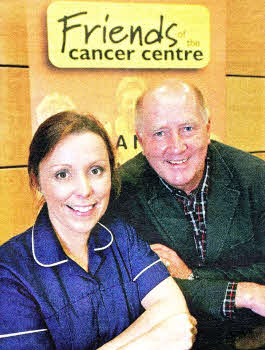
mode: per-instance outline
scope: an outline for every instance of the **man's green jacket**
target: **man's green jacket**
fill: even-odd
[[[265,162],[247,153],[212,140],[207,151],[210,158],[210,178],[206,220],[207,224],[207,240],[206,265],[202,267],[195,247],[192,224],[186,219],[182,206],[161,182],[158,176],[150,166],[145,157],[141,153],[121,167],[122,187],[121,194],[115,204],[116,209],[131,222],[142,237],[151,244],[156,243],[162,243],[176,251],[183,260],[199,277],[195,280],[177,280],[186,298],[189,308],[194,316],[206,319],[219,319],[223,317],[221,309],[225,294],[228,281],[247,281],[265,284]]]

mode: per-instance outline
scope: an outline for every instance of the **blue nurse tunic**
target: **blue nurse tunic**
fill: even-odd
[[[119,218],[105,215],[101,224],[97,224],[91,234],[89,242],[89,273],[85,271],[65,254],[54,232],[49,219],[46,205],[45,204],[38,217],[34,226],[22,234],[15,237],[0,247],[0,349],[10,350],[15,349],[41,349],[96,349],[119,334],[131,324],[143,312],[141,301],[155,286],[169,276],[167,270],[147,244],[138,237],[133,228],[125,223]]]

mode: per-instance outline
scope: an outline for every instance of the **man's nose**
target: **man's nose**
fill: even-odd
[[[170,141],[170,148],[171,152],[177,153],[181,153],[185,151],[187,147],[185,143],[185,141],[178,132],[174,132],[171,134]]]

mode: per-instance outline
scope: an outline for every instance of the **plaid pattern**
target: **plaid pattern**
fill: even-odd
[[[223,315],[228,318],[233,318],[235,314],[235,299],[237,286],[238,284],[234,282],[229,282],[227,286],[225,297],[222,308]]]
[[[206,249],[207,245],[206,236],[206,223],[207,201],[209,185],[209,177],[210,161],[208,156],[206,162],[205,170],[203,178],[198,188],[193,191],[188,195],[183,191],[175,188],[169,185],[161,178],[160,179],[164,185],[175,197],[178,201],[182,203],[184,208],[184,212],[186,216],[190,221],[193,224],[195,245],[201,261],[201,265],[205,264]],[[237,283],[232,282],[228,282],[224,300],[222,306],[222,311],[224,316],[228,318],[233,318],[235,311],[235,298]]]
[[[171,187],[160,178],[162,182],[170,191],[174,195],[177,200],[183,204],[184,208],[184,212],[192,224],[194,232],[194,239],[197,250],[203,265],[205,261],[206,249],[206,215],[207,199],[209,183],[209,158],[207,157],[206,161],[206,165],[205,169],[204,176],[198,188],[190,193],[188,196],[184,191]]]

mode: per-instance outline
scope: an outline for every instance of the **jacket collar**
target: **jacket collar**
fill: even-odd
[[[239,199],[240,191],[230,166],[226,162],[223,156],[226,152],[230,152],[225,147],[216,141],[212,141],[208,148],[208,154],[210,158],[210,174],[209,183],[207,225],[207,258],[214,261],[217,259],[221,251],[227,234],[229,233],[231,224]],[[175,211],[174,202],[168,198],[168,190],[161,182],[157,174],[152,170],[144,156],[145,169],[142,173],[143,183],[138,185],[146,189],[138,193],[139,201],[147,202],[150,209],[153,214],[162,227],[166,227],[164,234],[168,237],[168,241],[172,240],[172,247],[175,243],[175,226],[174,222],[170,225],[169,218],[175,218]],[[179,227],[179,238],[183,241],[179,242],[180,252],[182,248],[193,246],[190,235],[186,231],[186,225]],[[166,216],[163,208],[164,203],[167,208]],[[167,223],[164,222],[166,217]]]
[[[237,180],[231,170],[231,166],[226,163],[223,156],[224,152],[229,152],[227,149],[217,142],[213,142],[209,147],[209,152],[211,159],[211,168],[209,194],[208,206],[207,239],[208,258],[214,261],[218,258],[223,248],[226,237],[230,233],[233,218],[238,204],[240,193],[240,189],[237,184]]]
[[[220,146],[220,143],[216,141],[211,141],[211,143],[208,148],[208,154],[210,158],[210,164],[214,164],[211,167],[210,177],[210,181],[218,179],[219,183],[224,185],[225,186],[232,185],[233,187],[233,180],[234,176],[228,165],[221,154],[219,150]],[[222,174],[222,176],[219,175]]]
[[[210,159],[210,182],[216,179],[220,185],[227,186],[231,185],[233,188],[233,181],[234,176],[224,159],[219,151],[218,142],[216,141],[212,141],[208,148],[208,155]],[[163,184],[159,181],[159,177],[156,172],[152,169],[146,158],[142,153],[141,155],[143,166],[141,171],[142,173],[140,177],[143,181],[139,185],[146,189],[147,200],[151,200],[155,198],[154,197],[166,195],[168,194],[168,191]],[[212,163],[215,166],[211,166]],[[222,176],[219,175],[222,174]]]

